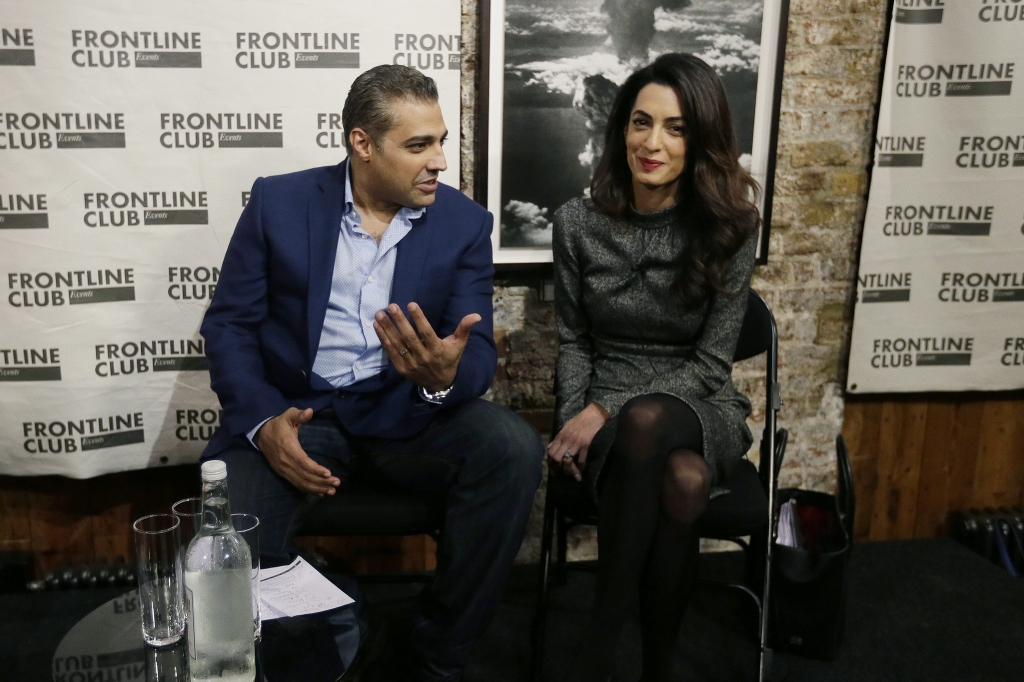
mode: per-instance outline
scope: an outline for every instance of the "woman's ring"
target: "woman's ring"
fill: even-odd
[[[563,455],[562,458],[567,460],[568,459],[572,459],[574,455],[573,456],[573,452],[570,450],[566,450]]]
[[[399,351],[400,356],[404,356],[408,353],[408,349],[404,348]]]

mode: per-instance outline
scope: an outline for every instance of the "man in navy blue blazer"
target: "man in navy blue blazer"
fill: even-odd
[[[389,65],[370,69],[356,79],[345,102],[342,119],[349,158],[337,166],[257,179],[228,247],[217,289],[201,328],[210,362],[211,384],[223,406],[223,421],[202,456],[227,461],[232,511],[255,513],[261,520],[261,556],[268,566],[287,562],[293,554],[292,538],[306,513],[325,496],[332,495],[356,467],[368,467],[401,487],[443,496],[447,507],[435,581],[424,593],[410,631],[411,652],[402,658],[402,680],[458,680],[472,646],[490,622],[522,539],[541,472],[543,449],[537,432],[509,410],[481,399],[493,379],[497,360],[492,321],[491,214],[437,179],[446,164],[442,146],[447,135],[433,80],[408,67]]]

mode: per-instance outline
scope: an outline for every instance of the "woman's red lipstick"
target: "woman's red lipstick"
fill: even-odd
[[[664,163],[659,161],[642,157],[638,157],[638,160],[645,169],[649,171],[654,170],[664,165]]]

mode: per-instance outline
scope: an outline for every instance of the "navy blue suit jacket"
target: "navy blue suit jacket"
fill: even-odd
[[[289,407],[321,409],[333,406],[343,426],[353,434],[398,438],[411,436],[423,429],[438,411],[471,401],[486,392],[496,371],[497,357],[493,335],[492,292],[491,214],[449,186],[439,185],[435,201],[398,244],[391,300],[405,310],[411,300],[418,304],[440,338],[450,335],[465,315],[478,312],[483,320],[473,326],[451,392],[440,407],[420,400],[416,386],[399,374],[390,361],[380,374],[337,390],[312,371],[330,294],[344,201],[345,164],[257,179],[228,246],[216,291],[201,327],[210,364],[211,385],[221,401],[224,419],[202,454],[206,460],[232,445],[249,444],[245,434],[264,420],[282,413]]]

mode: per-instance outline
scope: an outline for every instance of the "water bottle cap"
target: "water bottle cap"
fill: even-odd
[[[202,464],[201,469],[201,476],[203,481],[217,481],[225,479],[227,475],[227,468],[225,462],[218,460],[211,460]]]

